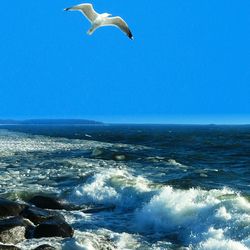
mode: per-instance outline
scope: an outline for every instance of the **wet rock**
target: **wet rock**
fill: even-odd
[[[24,240],[25,240],[26,228],[28,225],[29,224],[25,221],[24,221],[22,217],[16,217],[8,219],[0,220],[0,242],[4,243],[5,244],[16,244]]]
[[[47,209],[68,210],[72,208],[71,205],[62,200],[55,198],[43,196],[38,195],[40,196],[34,196],[31,200],[30,198],[29,202],[40,208]]]
[[[28,219],[36,225],[37,225],[47,220],[52,219],[59,219],[64,220],[64,217],[60,214],[54,211],[50,211],[35,207],[27,207],[19,214],[22,216]]]
[[[109,160],[123,161],[126,160],[126,155],[122,153],[120,153],[114,150],[101,148],[95,148],[92,152],[91,156],[95,158]]]
[[[103,154],[103,150],[100,148],[94,148],[94,150],[92,152],[91,156],[94,157],[98,157],[102,155]]]
[[[27,205],[17,203],[3,198],[0,198],[0,217],[17,216],[26,206]]]
[[[13,245],[6,245],[0,244],[0,250],[21,250],[21,249]]]
[[[126,156],[124,155],[115,155],[113,156],[114,160],[121,161],[125,161],[126,160]]]
[[[72,227],[67,223],[66,224],[65,220],[59,219],[50,219],[48,220],[43,222],[36,227],[34,231],[34,238],[51,237],[60,237],[64,238],[73,237],[74,231]]]
[[[55,250],[57,249],[49,245],[45,244],[45,245],[38,246],[38,247],[33,250]]]
[[[95,148],[92,152],[91,157],[98,159],[110,160],[119,161],[126,161],[134,159],[136,159],[139,157],[134,153],[130,152],[126,150],[116,149]]]

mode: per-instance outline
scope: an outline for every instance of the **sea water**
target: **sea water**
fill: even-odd
[[[151,249],[224,250],[250,250],[250,126],[168,126],[144,125],[53,126],[6,126],[0,128],[0,196],[24,202],[36,194],[53,195],[79,206],[80,210],[60,211],[75,231],[74,237],[70,239],[50,238],[28,240],[17,245],[23,249],[31,249],[46,242],[60,249],[134,249],[147,250]],[[84,213],[82,208],[107,207],[101,212]]]

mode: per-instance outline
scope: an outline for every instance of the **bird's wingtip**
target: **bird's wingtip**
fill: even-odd
[[[128,37],[132,40],[134,40],[134,38],[132,34],[129,34]]]
[[[129,30],[128,30],[127,35],[131,40],[135,40],[134,39],[132,32]]]

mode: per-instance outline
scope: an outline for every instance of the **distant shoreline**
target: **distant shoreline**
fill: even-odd
[[[2,119],[1,121],[0,119],[0,125],[103,125],[104,123],[97,121],[81,119],[38,119],[20,120],[6,120]]]
[[[191,127],[220,127],[227,126],[225,127],[244,126],[250,126],[250,124],[248,123],[234,123],[230,124],[230,123],[226,124],[220,123],[186,123],[146,123],[148,122],[142,123],[119,123],[113,122],[115,123],[106,122],[108,123],[98,121],[81,119],[40,119],[18,120],[8,120],[0,119],[0,126],[20,126],[24,125],[31,126],[82,126],[166,126]]]

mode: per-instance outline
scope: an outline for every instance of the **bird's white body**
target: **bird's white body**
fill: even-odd
[[[107,26],[113,26],[118,27],[122,31],[131,39],[133,39],[133,36],[128,26],[124,20],[120,17],[119,16],[115,17],[109,17],[112,15],[108,13],[98,14],[93,8],[92,4],[81,4],[79,5],[64,9],[67,11],[74,11],[74,10],[82,12],[82,13],[91,23],[91,28],[86,32],[90,35],[92,35],[96,29],[100,27]]]
[[[92,21],[92,26],[88,32],[87,32],[89,35],[93,34],[96,29],[100,27],[105,26],[105,22],[110,15],[111,17],[111,14],[105,13],[101,14],[99,14],[96,18],[96,19]]]

